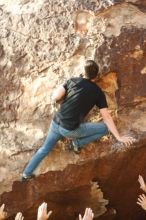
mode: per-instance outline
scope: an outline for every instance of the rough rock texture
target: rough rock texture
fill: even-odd
[[[105,37],[105,40],[101,47],[98,48],[96,52],[96,58],[98,62],[102,63],[102,70],[104,72],[113,70],[118,73],[118,82],[119,88],[117,96],[119,106],[126,105],[128,104],[145,100],[146,89],[145,85],[146,79],[146,72],[145,70],[146,66],[145,62],[146,58],[146,14],[140,11],[136,7],[127,4],[123,4],[122,7],[119,5],[104,13],[103,16],[107,21],[107,28],[104,33]]]
[[[146,177],[145,170],[145,164],[146,158],[144,146],[146,146],[145,136],[146,132],[146,45],[146,0],[118,0],[98,1],[58,0],[52,1],[46,0],[34,1],[11,0],[0,0],[0,114],[0,202],[6,205],[11,220],[17,211],[23,211],[27,219],[33,219],[36,208],[44,199],[48,202],[50,208],[54,210],[54,219],[73,219],[87,206],[92,206],[97,217],[105,212],[105,205],[109,203],[110,209],[100,219],[134,220],[143,219],[143,212],[136,205],[136,198],[138,194],[137,178],[139,173]],[[44,173],[34,180],[23,185],[15,181],[17,180],[24,167],[35,151],[43,143],[53,113],[50,98],[53,89],[68,78],[83,73],[84,60],[93,57],[100,65],[101,79],[97,83],[105,91],[111,112],[115,118],[120,131],[124,134],[128,133],[136,137],[138,142],[128,150],[118,144],[110,137],[105,138],[99,142],[92,143],[83,150],[79,156],[64,149],[64,140],[59,142],[55,148],[36,170],[36,174]],[[101,119],[97,109],[93,109],[86,120],[91,121],[96,121]],[[99,191],[97,181],[101,189]],[[115,150],[117,146],[119,150]],[[109,200],[108,202],[103,197]]]

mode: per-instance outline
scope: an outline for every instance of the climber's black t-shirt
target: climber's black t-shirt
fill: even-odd
[[[80,77],[76,77],[78,78],[72,78],[70,79],[63,85],[66,91],[66,93],[59,110],[55,115],[53,119],[54,121],[62,127],[68,130],[72,130],[76,129],[83,120],[88,113],[92,108],[95,104],[99,109],[108,107],[105,95],[102,91],[96,84],[92,82],[87,79]]]

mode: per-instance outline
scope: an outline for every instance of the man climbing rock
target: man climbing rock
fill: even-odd
[[[54,116],[49,129],[47,137],[43,145],[36,153],[26,167],[24,171],[22,177],[22,181],[33,177],[32,173],[45,156],[49,155],[48,154],[59,140],[63,137],[69,137],[71,140],[68,147],[78,153],[83,146],[93,141],[98,139],[107,134],[109,130],[119,142],[129,145],[134,141],[133,138],[125,136],[121,136],[118,131],[111,116],[108,111],[108,107],[105,95],[99,87],[95,83],[99,72],[99,68],[97,64],[92,60],[87,60],[84,67],[85,71],[85,77],[78,77],[69,79],[65,84],[59,86],[54,93],[52,99],[56,102],[62,100],[60,108]],[[95,105],[99,108],[102,117],[104,122],[100,123],[83,123],[84,118],[88,113]]]

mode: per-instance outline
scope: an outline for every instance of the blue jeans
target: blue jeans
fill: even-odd
[[[23,173],[24,175],[28,176],[32,174],[36,167],[37,167],[44,157],[46,157],[48,154],[52,149],[57,142],[64,137],[68,137],[73,139],[73,144],[79,147],[83,147],[82,146],[100,138],[101,137],[107,134],[108,132],[107,126],[103,123],[84,123],[80,124],[80,126],[74,130],[69,130],[65,129],[59,125],[52,121],[49,129],[47,137],[44,143],[41,148],[37,151],[28,164],[25,169]]]

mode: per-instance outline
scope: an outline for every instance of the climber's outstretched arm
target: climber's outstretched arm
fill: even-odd
[[[127,146],[133,143],[134,141],[135,143],[135,139],[129,136],[122,136],[120,135],[114,122],[113,119],[110,114],[107,108],[103,108],[99,110],[101,111],[100,112],[104,121],[107,126],[109,130],[114,136],[118,141],[123,143]]]

